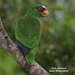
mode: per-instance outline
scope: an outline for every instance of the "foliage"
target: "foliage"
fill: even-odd
[[[14,57],[9,53],[5,50],[1,49],[0,50],[0,75],[17,75],[15,74],[20,75],[29,75],[25,72],[24,72],[23,68],[16,62]]]
[[[19,18],[20,17],[24,16],[27,11],[33,6],[40,3],[40,4],[44,4],[48,9],[50,13],[48,17],[49,18],[45,18],[42,20],[41,18],[42,32],[42,37],[39,44],[38,48],[38,52],[37,53],[36,58],[35,60],[41,65],[48,71],[49,71],[51,67],[58,67],[58,66],[62,67],[66,67],[69,71],[68,73],[63,72],[59,73],[61,72],[56,73],[56,72],[51,74],[56,75],[74,75],[75,69],[75,50],[74,52],[75,48],[75,9],[74,11],[75,7],[75,1],[73,0],[3,0],[5,1],[1,0],[0,1],[0,15],[2,18],[4,26],[12,40],[16,42],[15,36],[14,34],[16,22]],[[18,64],[14,64],[17,63],[15,62],[12,57],[11,61],[14,61],[15,63],[13,63],[14,66],[8,65],[10,69],[7,69],[12,71],[9,71],[12,73],[16,71],[18,72],[16,73],[21,72],[22,72],[22,68],[21,70],[18,66],[17,68],[16,66],[17,70],[15,70],[15,66]],[[2,64],[2,68],[0,68],[0,69],[4,69],[4,71],[8,72],[8,73],[4,75],[10,74],[5,67],[7,67],[7,65],[3,66],[3,63],[1,63],[2,61],[0,63],[0,67]],[[2,55],[3,59],[6,59],[6,54],[3,51]],[[5,64],[10,63],[12,63],[7,60]],[[8,60],[10,58],[8,57],[7,57]],[[13,74],[11,74],[11,75],[15,75]],[[1,53],[0,55],[1,57]],[[22,75],[21,73],[20,75]],[[14,69],[11,69],[12,68]]]

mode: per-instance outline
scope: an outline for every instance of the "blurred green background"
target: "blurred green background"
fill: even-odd
[[[27,11],[33,6],[37,4],[41,4],[45,5],[48,9],[50,14],[49,14],[48,18],[41,18],[42,32],[42,37],[39,44],[38,49],[35,60],[43,67],[49,72],[49,71],[51,68],[52,67],[66,67],[69,72],[65,73],[66,72],[54,72],[50,74],[55,75],[75,75],[75,0],[0,0],[0,15],[2,19],[3,23],[4,26],[8,34],[13,41],[16,42],[15,35],[15,28],[16,22],[20,17],[24,16]],[[5,51],[1,49],[0,50],[0,75],[28,75],[14,59],[14,57],[10,55],[10,54]]]

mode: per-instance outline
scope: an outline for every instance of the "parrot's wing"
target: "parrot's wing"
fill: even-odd
[[[38,45],[41,35],[41,28],[39,20],[36,19],[29,15],[27,15],[24,17],[19,19],[17,23],[15,31],[16,39],[20,41],[21,43],[27,47],[32,48]]]

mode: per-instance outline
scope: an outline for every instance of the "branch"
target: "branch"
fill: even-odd
[[[34,62],[32,64],[28,64],[25,59],[25,58],[22,53],[20,49],[18,47],[9,37],[5,30],[1,21],[1,17],[0,20],[0,48],[3,48],[8,50],[13,54],[20,65],[31,75],[50,75],[46,70],[41,67],[38,63]]]

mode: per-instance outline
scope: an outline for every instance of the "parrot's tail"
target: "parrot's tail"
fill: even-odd
[[[26,58],[26,60],[30,65],[33,61],[34,62],[35,55],[37,50],[35,46],[33,49],[32,49],[25,46],[19,41],[17,39],[18,43],[19,47],[20,47],[24,54]]]
[[[31,49],[27,55],[26,57],[26,61],[30,64],[33,62],[34,62],[35,55],[37,50],[36,47],[32,49]]]

